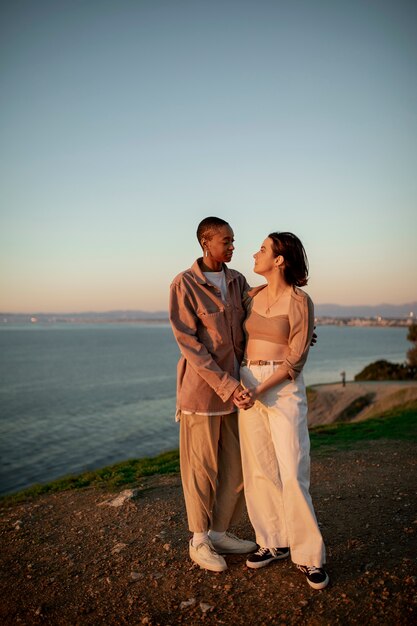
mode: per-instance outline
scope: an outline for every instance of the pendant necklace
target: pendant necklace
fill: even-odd
[[[269,291],[269,287],[267,287],[267,294],[266,292],[267,298],[267,307],[264,314],[269,315],[270,311],[271,308],[278,302],[285,290],[285,286],[283,289],[280,293],[277,299],[270,305],[269,304],[269,296],[268,298]]]

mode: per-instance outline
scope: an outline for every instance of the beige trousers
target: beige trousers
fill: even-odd
[[[301,373],[295,381],[286,381],[263,394],[251,409],[239,412],[239,427],[246,501],[250,520],[255,530],[257,543],[262,547],[290,547],[292,561],[298,564],[321,567],[325,560],[325,550],[309,491],[310,479],[310,444],[307,423],[307,410],[306,393],[303,378]],[[259,366],[241,367],[241,379],[244,386],[252,387],[269,377],[274,372],[274,365]]]
[[[243,483],[238,428],[238,413],[219,416],[207,416],[181,413],[180,424],[180,470],[190,532],[203,532],[211,529],[222,533],[238,520],[244,507]]]

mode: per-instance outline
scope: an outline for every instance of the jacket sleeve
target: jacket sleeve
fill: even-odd
[[[238,381],[219,367],[206,347],[200,341],[197,335],[198,319],[192,297],[187,292],[181,281],[171,285],[170,292],[169,317],[173,332],[181,353],[188,363],[206,382],[225,403],[239,385]]]
[[[294,380],[300,373],[307,359],[314,328],[314,306],[312,301],[306,293],[303,298],[294,302],[290,316],[290,332],[288,345],[289,351],[285,360],[281,367],[286,369],[289,377]]]

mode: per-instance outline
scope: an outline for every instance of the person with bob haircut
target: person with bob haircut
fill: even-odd
[[[317,522],[309,490],[310,480],[310,445],[307,421],[307,401],[302,369],[306,361],[314,330],[314,308],[310,297],[300,288],[307,284],[308,262],[304,248],[299,238],[289,232],[273,232],[263,242],[259,250],[255,255],[254,272],[266,278],[266,284],[249,291],[246,302],[247,313],[245,323],[246,349],[240,372],[243,390],[234,401],[239,409],[239,428],[246,502],[249,516],[255,531],[259,549],[247,557],[246,565],[251,568],[261,568],[276,560],[285,559],[291,552],[291,558],[313,589],[322,589],[328,585],[329,578],[323,566],[325,562],[325,548]],[[254,404],[248,408],[248,397]]]
[[[197,237],[204,256],[197,259],[192,266],[174,278],[170,290],[170,322],[181,353],[177,369],[177,418],[180,422],[180,469],[189,528],[193,535],[189,543],[189,553],[192,560],[204,568],[213,571],[223,571],[228,568],[222,554],[235,553],[248,553],[257,549],[255,542],[240,539],[227,531],[238,519],[244,506],[243,483],[239,441],[237,409],[233,401],[243,390],[239,380],[239,367],[244,351],[243,323],[245,316],[243,298],[249,287],[244,276],[226,265],[231,261],[234,249],[234,233],[228,222],[216,217],[206,217],[198,226]],[[240,398],[239,405],[244,408],[253,402],[248,398]]]

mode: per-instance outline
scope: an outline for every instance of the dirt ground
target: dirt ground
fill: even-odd
[[[102,625],[125,624],[171,625],[178,624],[276,625],[293,624],[313,625],[362,624],[404,625],[417,623],[417,529],[415,489],[417,482],[417,445],[409,442],[378,441],[359,445],[353,450],[314,454],[312,464],[312,493],[320,525],[327,545],[330,586],[322,591],[312,590],[290,560],[276,562],[259,571],[246,568],[244,556],[227,556],[229,569],[223,573],[208,572],[193,564],[188,557],[188,536],[180,482],[178,475],[144,479],[138,486],[137,497],[117,507],[100,504],[116,495],[95,488],[40,497],[30,502],[1,507],[0,624]],[[254,537],[249,521],[246,517],[234,531],[241,536]]]

